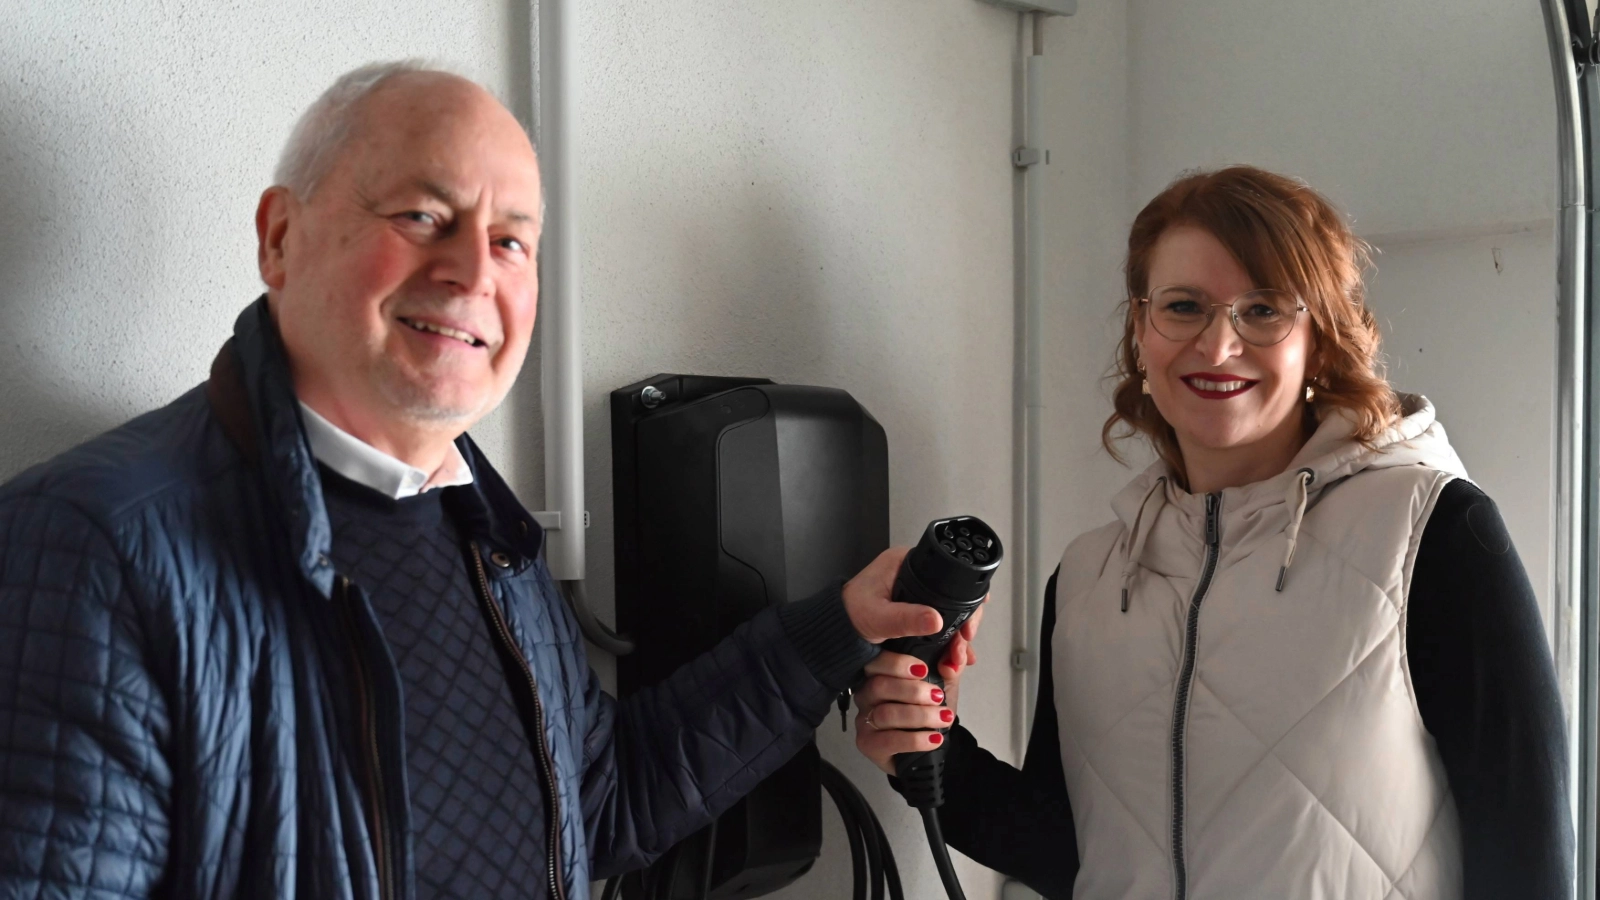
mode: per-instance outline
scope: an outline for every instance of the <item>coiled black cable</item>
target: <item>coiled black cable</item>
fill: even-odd
[[[677,880],[685,846],[680,844],[673,847],[664,857],[664,874],[654,883],[651,900],[672,900],[673,889]]]
[[[824,770],[821,781],[823,786],[846,821],[844,830],[851,854],[853,887],[852,896],[856,900],[865,900],[868,880],[868,866],[865,848],[865,841],[861,829],[852,826],[853,811],[847,812],[850,802],[844,790],[839,783],[840,777],[836,769],[831,772]]]
[[[702,863],[702,875],[699,895],[699,900],[708,900],[712,888],[718,827],[718,821],[714,819],[708,829],[705,853]]]
[[[871,900],[884,900],[886,887],[890,900],[904,900],[903,890],[891,847],[876,815],[859,790],[841,771],[826,760],[821,760],[821,781],[838,808],[852,851],[852,862],[855,872],[853,900],[867,900],[867,891],[871,890]],[[865,879],[859,876],[865,867]]]
[[[821,782],[839,812],[851,851],[854,900],[873,900],[904,900],[903,887],[891,847],[880,821],[858,788],[836,767],[826,760],[821,760]],[[652,900],[672,900],[685,846],[680,844],[665,855],[660,865],[646,872],[615,876],[605,882],[601,900],[616,900],[623,896]],[[706,848],[698,889],[694,895],[698,900],[708,900],[713,887],[712,870],[715,858],[716,828],[715,823],[705,832]]]

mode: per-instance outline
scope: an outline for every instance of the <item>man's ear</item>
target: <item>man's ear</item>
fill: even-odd
[[[258,236],[258,265],[261,278],[270,290],[281,290],[286,279],[285,257],[287,236],[291,217],[298,210],[298,199],[284,186],[273,186],[264,191],[259,201],[256,213],[256,228]]]

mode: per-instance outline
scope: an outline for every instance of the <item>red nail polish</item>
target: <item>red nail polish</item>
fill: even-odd
[[[926,677],[928,673],[928,667],[922,663],[912,664],[910,670],[913,677],[920,678]]]
[[[940,688],[933,688],[931,691],[931,699],[934,704],[942,704],[945,699],[945,694]]]
[[[929,734],[929,740],[931,744],[936,745],[943,744],[944,736],[937,732]]]
[[[953,722],[955,715],[953,710],[947,709],[942,709],[940,712],[941,721],[948,723]]]

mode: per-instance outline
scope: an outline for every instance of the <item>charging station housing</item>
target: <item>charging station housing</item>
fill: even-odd
[[[837,388],[775,384],[766,379],[663,374],[611,392],[617,627],[634,638],[636,650],[618,659],[618,688],[622,697],[656,683],[768,606],[803,599],[862,569],[889,544],[888,462],[885,431],[853,397]],[[813,742],[721,817],[715,831],[710,898],[755,898],[780,889],[808,871],[821,849],[820,759]],[[689,840],[672,866],[670,897],[700,896],[689,885],[703,885],[706,831]]]

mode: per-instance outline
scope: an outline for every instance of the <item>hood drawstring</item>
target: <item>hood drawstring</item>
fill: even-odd
[[[1275,589],[1278,593],[1283,591],[1288,570],[1292,563],[1298,540],[1298,534],[1305,513],[1308,500],[1308,488],[1315,478],[1314,470],[1307,468],[1303,468],[1297,472],[1289,487],[1286,502],[1291,512],[1286,530],[1287,545],[1285,556],[1277,580]]]
[[[1167,479],[1163,476],[1156,480],[1141,502],[1129,539],[1131,544],[1123,568],[1123,578],[1121,594],[1121,612],[1126,613],[1129,607],[1130,588],[1156,517],[1155,513],[1146,517],[1146,508],[1150,502],[1159,492],[1164,500],[1164,489]]]

